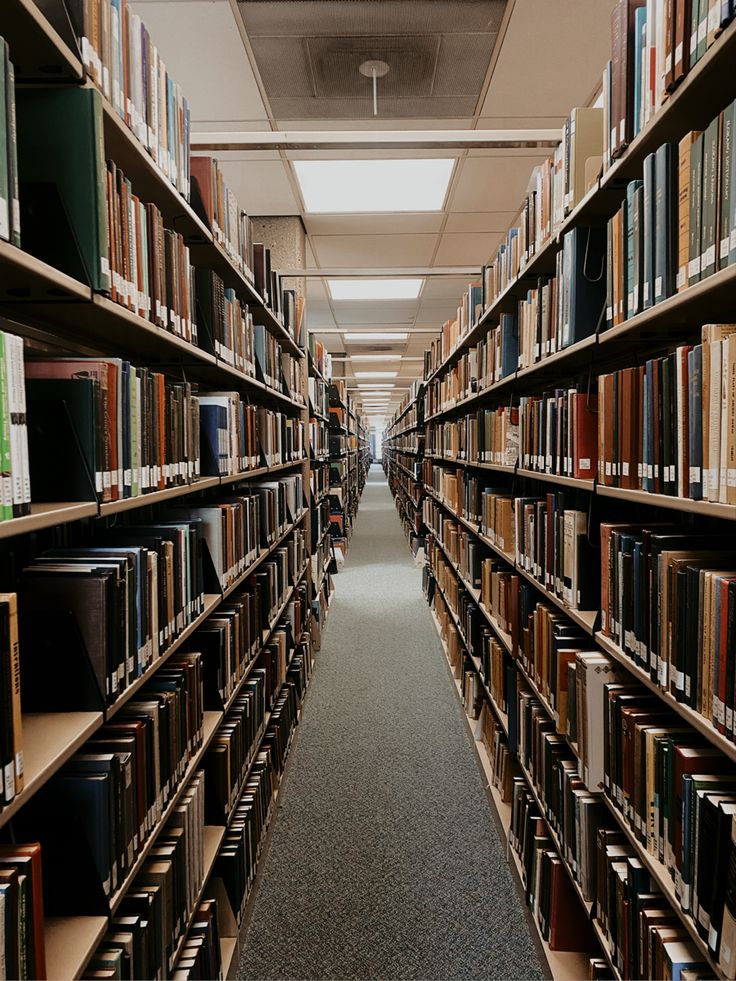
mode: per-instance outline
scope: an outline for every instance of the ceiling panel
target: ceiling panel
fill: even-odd
[[[273,216],[299,214],[299,208],[288,179],[284,163],[274,161],[244,162],[233,162],[223,161],[222,166],[223,175],[236,197],[240,206],[252,216],[262,215]]]
[[[534,160],[520,160],[516,157],[497,157],[470,157],[463,161],[460,175],[457,181],[450,208],[451,212],[490,211],[517,211],[527,187],[534,164]]]
[[[505,232],[510,225],[515,216],[516,212],[512,210],[500,212],[455,212],[448,215],[444,231],[450,233],[487,232]]]
[[[190,104],[193,121],[229,121],[266,120],[267,114],[241,40],[228,0],[173,0],[153,0],[143,3],[132,0],[131,5],[141,16],[159,49],[169,71],[181,86]]]
[[[424,233],[439,232],[442,226],[444,215],[440,212],[432,213],[406,214],[329,215],[305,215],[305,224],[309,235],[360,235],[406,233]]]
[[[364,326],[373,325],[389,328],[394,327],[400,328],[413,322],[418,305],[416,301],[409,301],[387,304],[380,302],[369,302],[342,301],[333,303],[337,320],[340,326],[348,326],[353,325]]]
[[[538,0],[515,0],[510,20],[481,112],[481,116],[566,116],[572,106],[584,103],[600,79],[604,65],[610,56],[611,37],[610,16],[615,0],[567,0],[551,3]],[[579,43],[582,36],[586,43]]]
[[[445,300],[451,299],[455,300],[463,293],[467,286],[467,277],[454,277],[436,276],[426,278],[421,296],[423,301],[440,299]]]
[[[406,266],[427,265],[431,260],[437,239],[435,234],[407,234],[403,235],[311,235],[311,241],[318,263],[323,266],[348,268],[353,267],[374,267],[395,265]]]
[[[475,233],[449,233],[442,236],[435,261],[439,265],[475,265],[479,267],[486,263],[502,237],[500,233]]]

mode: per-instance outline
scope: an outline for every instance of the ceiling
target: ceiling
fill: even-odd
[[[572,106],[587,103],[599,87],[602,69],[610,54],[610,14],[615,0],[144,0],[130,0],[152,34],[170,71],[180,83],[190,102],[194,132],[227,132],[275,130],[546,129],[559,127]],[[307,269],[403,270],[414,266],[443,272],[454,267],[478,268],[490,257],[520,205],[531,171],[546,153],[529,149],[391,151],[218,151],[224,174],[243,208],[253,215],[300,215],[307,233]],[[291,160],[315,158],[379,158],[390,157],[451,156],[457,160],[442,211],[429,213],[331,215],[306,213]],[[352,375],[350,362],[337,360],[346,353],[377,352],[377,345],[346,345],[340,327],[409,331],[409,339],[388,349],[411,359],[394,364],[355,363],[356,370],[399,369],[395,392],[399,393],[422,373],[421,356],[443,321],[454,316],[469,275],[428,275],[417,301],[334,301],[320,278],[307,279],[307,324],[336,357],[335,374]],[[378,82],[378,119],[372,118],[371,81],[358,75],[355,65],[372,56],[394,64],[385,79]]]

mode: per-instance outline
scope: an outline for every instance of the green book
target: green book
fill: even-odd
[[[732,193],[734,142],[734,127],[736,123],[736,99],[726,107],[722,114],[720,157],[720,215],[718,269],[723,268],[729,264],[732,207],[731,203]]]
[[[6,42],[0,41],[0,48],[0,238],[9,241],[11,236],[10,229],[9,161],[10,143],[9,121],[6,109],[7,99],[7,79],[8,47]]]
[[[20,210],[18,164],[17,153],[17,135],[14,66],[6,55],[5,61],[6,73],[5,87],[6,105],[6,115],[8,130],[8,145],[7,162],[8,170],[10,234],[11,242],[17,247],[21,246],[20,233]]]
[[[13,517],[13,488],[11,466],[10,435],[10,417],[8,393],[8,366],[4,332],[0,332],[0,514],[3,520],[7,520]]]
[[[108,247],[107,186],[104,145],[102,97],[96,89],[90,88],[27,89],[19,90],[17,98],[18,128],[18,154],[24,182],[51,185],[56,185],[83,261],[93,291],[109,293],[111,284]]]
[[[701,221],[703,190],[703,150],[705,134],[701,134],[693,141],[690,151],[690,195],[688,273],[688,285],[692,285],[701,279]]]
[[[701,279],[711,275],[717,268],[717,253],[719,246],[717,221],[718,217],[719,167],[719,141],[720,117],[716,116],[709,124],[703,135],[703,159],[701,241]]]

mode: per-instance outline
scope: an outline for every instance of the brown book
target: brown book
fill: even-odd
[[[213,198],[213,158],[207,156],[199,157],[193,155],[190,159],[190,166],[192,193],[192,202],[195,209],[199,204],[199,209],[210,230],[214,230],[216,218],[215,202]]]
[[[688,72],[690,60],[690,33],[692,13],[691,0],[675,0],[674,49],[672,87],[676,86]]]
[[[690,247],[690,226],[691,204],[690,198],[691,150],[692,145],[700,134],[698,131],[690,131],[680,141],[678,147],[678,249],[676,286],[679,292],[688,287],[688,270]]]
[[[7,869],[15,868],[29,876],[31,884],[30,896],[31,900],[31,909],[26,911],[26,930],[30,929],[32,953],[32,962],[29,966],[29,976],[38,979],[46,979],[45,940],[41,854],[41,846],[37,843],[0,845],[0,867]]]
[[[12,741],[14,772],[14,795],[22,792],[24,785],[24,768],[21,702],[19,641],[18,624],[18,606],[16,593],[0,593],[0,607],[2,607],[2,650],[0,654],[2,661],[2,669],[0,673],[9,689],[10,715],[10,728],[12,732]]]
[[[562,859],[556,855],[551,860],[549,915],[549,946],[551,950],[570,951],[592,951],[597,949],[597,942],[589,919],[583,913],[580,904],[569,877],[563,866]]]

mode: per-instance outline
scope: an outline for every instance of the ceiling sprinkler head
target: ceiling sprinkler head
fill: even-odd
[[[386,62],[379,60],[369,59],[360,64],[358,70],[365,77],[372,79],[373,97],[373,115],[378,116],[377,79],[385,76],[390,71],[389,66]]]
[[[361,74],[367,78],[378,77],[376,78],[384,77],[390,70],[389,66],[385,61],[372,59],[362,62],[358,69]]]

